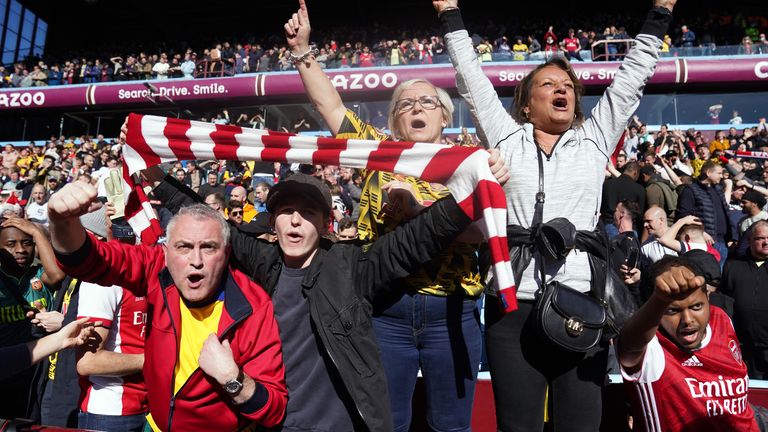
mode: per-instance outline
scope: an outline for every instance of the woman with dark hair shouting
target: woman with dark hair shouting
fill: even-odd
[[[498,149],[514,174],[514,180],[505,184],[509,226],[526,230],[556,218],[567,218],[577,231],[594,231],[598,222],[604,169],[641,97],[646,83],[654,72],[663,35],[669,25],[675,0],[656,0],[641,30],[612,83],[588,117],[581,109],[582,85],[568,61],[558,56],[537,67],[518,84],[511,115],[506,112],[490,81],[481,70],[458,8],[458,0],[434,0],[433,4],[439,15],[450,57],[455,68],[458,91],[469,107],[480,139],[489,147]],[[540,286],[556,281],[583,293],[589,293],[593,279],[587,252],[577,248],[569,252],[564,259],[550,260],[541,266],[541,256],[535,249],[529,262],[518,264],[515,273],[519,310],[504,315],[499,297],[489,296],[486,303],[487,348],[491,369],[499,430],[542,431],[544,419],[545,401],[549,401],[549,415],[556,431],[594,431],[599,429],[601,414],[601,387],[605,376],[607,349],[600,345],[586,352],[568,351],[548,343],[536,330],[535,298]]]

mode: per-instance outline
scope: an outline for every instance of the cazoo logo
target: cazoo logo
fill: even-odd
[[[45,101],[45,94],[41,92],[29,93],[31,92],[24,92],[20,93],[16,92],[0,93],[0,107],[25,107],[33,105],[38,106],[44,105]]]
[[[381,76],[375,73],[361,74],[363,73],[352,73],[347,76],[343,74],[338,74],[332,77],[331,80],[332,84],[337,88],[348,90],[377,89],[381,84],[386,88],[393,88],[397,83],[397,75],[393,73],[389,72],[381,75]]]

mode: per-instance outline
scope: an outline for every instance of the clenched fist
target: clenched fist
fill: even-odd
[[[676,3],[676,0],[655,0],[654,3],[654,7],[663,7],[669,10],[670,11],[672,11]]]
[[[672,266],[655,278],[655,287],[653,295],[662,300],[669,303],[686,298],[695,291],[702,288],[705,284],[705,279],[701,276],[697,276],[689,269],[682,266]]]
[[[78,217],[82,215],[99,209],[102,204],[96,200],[97,194],[96,188],[92,185],[81,182],[72,182],[63,187],[61,190],[52,195],[48,203],[48,214],[50,219],[55,220],[59,220]]]
[[[456,9],[458,6],[458,0],[433,0],[432,2],[433,6],[439,15],[446,10],[452,9]]]

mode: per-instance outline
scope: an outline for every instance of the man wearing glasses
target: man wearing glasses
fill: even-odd
[[[229,203],[227,208],[228,212],[228,220],[235,224],[236,226],[240,226],[243,222],[243,204],[239,201],[235,200],[231,200]]]

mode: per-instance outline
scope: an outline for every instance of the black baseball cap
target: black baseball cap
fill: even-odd
[[[301,196],[315,203],[323,210],[324,214],[330,214],[332,201],[329,188],[318,179],[312,176],[300,173],[295,173],[286,179],[279,182],[270,189],[267,199],[266,205],[269,212],[274,214],[277,208],[283,201]]]
[[[721,273],[720,266],[714,256],[708,252],[703,250],[694,249],[679,256],[691,269],[695,275],[704,277],[707,284],[715,286],[719,286],[721,279]]]

